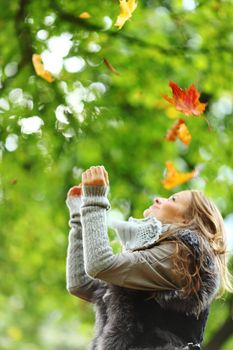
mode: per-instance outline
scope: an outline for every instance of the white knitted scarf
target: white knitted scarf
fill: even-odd
[[[154,217],[150,216],[142,219],[138,219],[131,217],[127,221],[119,220],[110,220],[109,226],[115,230],[119,239],[121,242],[124,251],[131,251],[148,248],[154,244],[159,238],[161,234],[167,230],[170,225],[168,224],[163,224],[158,220]]]

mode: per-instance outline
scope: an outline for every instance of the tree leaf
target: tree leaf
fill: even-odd
[[[168,131],[165,139],[168,141],[175,141],[178,137],[184,144],[188,145],[191,141],[192,137],[183,119],[178,119]]]
[[[179,128],[178,131],[178,137],[181,141],[183,143],[187,145],[189,145],[191,141],[192,137],[185,123],[182,123]]]
[[[104,63],[111,72],[116,75],[120,75],[120,74],[112,65],[106,58],[103,58]]]
[[[91,17],[91,15],[87,12],[82,12],[79,16],[79,18],[86,19],[92,18]]]
[[[174,124],[172,126],[168,131],[166,136],[166,140],[169,141],[174,141],[176,140],[178,136],[178,132],[180,127],[184,122],[184,120],[183,119],[180,119],[176,120]]]
[[[192,170],[194,171],[183,173],[185,172],[179,172],[175,169],[174,165],[171,161],[167,161],[166,164],[167,170],[167,174],[165,178],[162,182],[163,185],[165,189],[171,189],[181,184],[186,182],[198,174],[197,170]]]
[[[117,18],[115,25],[116,27],[117,25],[118,29],[121,29],[127,20],[131,17],[137,6],[137,2],[136,4],[135,0],[119,0],[120,2],[120,13],[118,17]]]
[[[51,83],[52,81],[53,83],[54,79],[52,75],[49,71],[45,70],[42,61],[41,56],[38,54],[33,54],[32,59],[32,61],[36,74],[45,80]]]
[[[170,103],[174,105],[175,105],[176,109],[186,115],[193,115],[198,116],[202,114],[205,110],[207,103],[201,103],[199,100],[200,94],[196,88],[193,84],[188,88],[186,90],[182,90],[178,85],[171,81],[170,81],[169,85],[171,88],[173,93],[173,97],[172,98],[166,95],[163,95],[163,99],[164,98]]]

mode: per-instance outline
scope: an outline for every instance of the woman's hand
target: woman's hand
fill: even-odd
[[[103,186],[107,186],[109,185],[108,174],[104,167],[105,166],[92,166],[82,174],[82,185],[86,185],[93,186],[91,185]]]
[[[71,188],[70,189],[67,194],[67,197],[76,196],[80,197],[82,194],[82,185],[81,182],[78,186],[74,186]]]

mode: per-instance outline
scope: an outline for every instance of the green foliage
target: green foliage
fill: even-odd
[[[104,164],[109,173],[111,188],[110,197],[113,209],[120,210],[125,217],[132,215],[140,217],[144,208],[149,204],[155,194],[167,196],[174,192],[191,187],[202,190],[216,201],[224,216],[233,211],[233,158],[232,147],[233,125],[232,54],[233,12],[232,1],[200,0],[192,10],[185,8],[183,1],[139,1],[138,6],[132,17],[119,32],[113,25],[119,12],[118,1],[90,1],[1,0],[0,27],[1,64],[0,129],[1,137],[0,146],[1,166],[0,193],[1,241],[0,250],[2,279],[0,302],[0,342],[2,350],[18,350],[85,349],[93,334],[94,313],[91,305],[68,295],[65,286],[65,263],[68,229],[68,213],[64,201],[69,187],[80,182],[81,171],[92,165]],[[173,80],[184,89],[194,83],[202,93],[201,99],[209,104],[205,115],[213,127],[210,132],[205,120],[195,117],[185,117],[193,138],[189,148],[179,142],[167,143],[164,138],[175,117],[184,117],[162,99],[161,94],[170,94],[169,80]],[[196,166],[202,168],[199,177],[169,192],[161,187],[166,160],[172,160],[181,171],[190,171]],[[55,51],[54,66],[61,61],[61,66],[54,75],[56,80],[50,84],[36,75],[32,63],[32,53],[43,54],[46,50]],[[211,340],[228,315],[230,302],[227,298],[226,302],[216,302],[212,309],[206,333],[206,342]],[[24,119],[37,115],[44,122],[36,133],[23,131]],[[85,66],[79,71],[72,72],[68,58],[76,57]],[[103,62],[103,58],[107,59],[121,75],[113,75]],[[112,231],[109,237],[116,252],[121,250]],[[93,16],[87,20],[81,20],[78,16],[86,10]],[[222,350],[232,350],[232,337],[223,345]],[[54,42],[54,38],[65,36],[64,43]],[[65,45],[71,45],[64,54]]]

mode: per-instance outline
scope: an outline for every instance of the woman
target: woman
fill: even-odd
[[[103,166],[97,166],[89,169],[82,174],[82,185],[71,188],[68,193],[67,204],[70,211],[70,229],[67,262],[67,289],[73,295],[96,304],[96,313],[95,336],[90,347],[91,350],[133,350],[200,349],[211,302],[220,290],[233,291],[228,272],[226,261],[226,242],[222,217],[214,204],[198,191],[184,191],[177,193],[169,198],[155,198],[154,203],[144,211],[144,219],[130,222],[130,246],[136,249],[125,249],[122,253],[114,254],[110,246],[107,233],[106,213],[110,206],[107,198],[108,186],[108,175]],[[135,245],[132,237],[142,235],[148,238],[148,242],[143,241],[141,245]],[[161,222],[160,230],[157,222]]]

